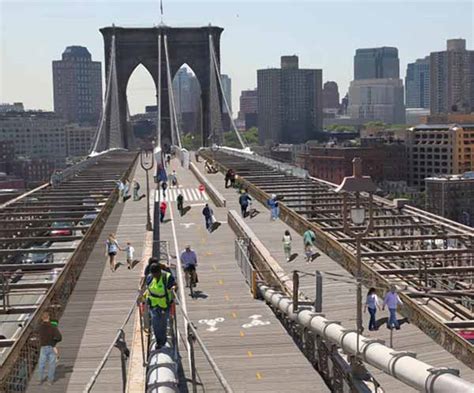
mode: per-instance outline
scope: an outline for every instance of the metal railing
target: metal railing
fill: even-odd
[[[369,384],[374,392],[381,392],[379,384],[368,372],[361,364],[357,365],[363,375],[370,383],[358,379],[354,379],[353,367],[351,365],[352,359],[345,359],[339,352],[337,346],[323,339],[304,328],[276,307],[270,302],[266,302],[270,307],[291,336],[301,351],[311,363],[319,372],[325,381],[331,388],[334,392],[366,392]],[[235,254],[236,260],[249,286],[255,285],[255,296],[263,297],[259,288],[266,288],[264,283],[257,281],[262,278],[254,267],[251,258],[250,248],[251,239],[240,238],[235,241]],[[302,309],[309,308],[305,304]]]

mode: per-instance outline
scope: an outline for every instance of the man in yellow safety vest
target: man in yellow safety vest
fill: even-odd
[[[169,317],[170,307],[173,301],[173,291],[176,287],[175,280],[171,273],[163,270],[159,264],[153,263],[150,267],[150,273],[146,279],[146,289],[144,295],[147,300],[150,310],[152,326],[155,336],[157,349],[165,345],[167,340],[167,326]]]

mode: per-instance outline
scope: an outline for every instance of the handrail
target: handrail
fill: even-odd
[[[126,317],[120,328],[118,329],[113,341],[110,345],[97,368],[84,389],[82,393],[89,393],[92,389],[100,374],[108,360],[109,357],[114,347],[118,347],[122,353],[127,349],[124,339],[124,332],[123,330],[129,321],[140,298],[142,295],[140,290],[139,293],[135,300]],[[124,390],[125,392],[126,381],[122,381],[124,382]],[[122,369],[122,376],[124,376],[123,371]]]

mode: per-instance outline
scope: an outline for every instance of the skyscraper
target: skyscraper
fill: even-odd
[[[258,92],[258,116],[259,140],[261,144],[276,143],[304,143],[311,139],[315,139],[317,132],[322,130],[322,69],[299,69],[297,56],[281,56],[281,68],[257,70]]]
[[[371,48],[357,49],[354,59],[354,80],[375,79],[399,79],[399,66],[398,49],[394,47],[381,47],[379,48]]]
[[[243,122],[244,126],[246,130],[252,127],[258,127],[258,95],[257,88],[253,90],[242,90],[240,98],[240,110],[238,115],[238,119]]]
[[[323,108],[326,109],[332,109],[339,108],[340,104],[340,99],[339,95],[338,86],[336,82],[332,81],[328,81],[324,83],[323,94]]]
[[[349,90],[349,106],[348,110],[352,118],[362,122],[377,121],[381,121],[392,124],[401,124],[405,123],[405,115],[403,82],[399,77],[399,68],[398,49],[391,47],[382,47],[380,48],[357,49],[354,59],[354,80],[351,82]]]
[[[418,59],[413,63],[408,63],[407,70],[405,81],[406,97],[406,108],[430,108],[430,57],[428,56],[423,59]]]
[[[176,109],[181,131],[184,133],[200,133],[201,125],[201,97],[199,81],[194,74],[187,67],[181,67],[177,72],[173,80],[173,90],[175,99]]]
[[[70,122],[83,123],[94,125],[98,124],[102,108],[102,93],[101,70],[101,63],[96,61],[91,61],[91,55],[86,47],[78,46],[68,46],[62,55],[62,60],[53,61],[52,65],[53,69],[54,105],[54,109],[56,113]]]
[[[447,50],[438,52],[432,52],[430,56],[431,90],[430,104],[431,114],[458,112],[469,113],[474,111],[474,51],[470,50],[466,50],[466,39],[452,39],[447,41]]]
[[[232,111],[232,94],[231,83],[231,79],[228,75],[224,74],[221,74],[221,78],[222,84],[223,93],[225,97],[230,110],[231,113]],[[222,106],[223,113],[227,113],[227,109],[223,101]]]

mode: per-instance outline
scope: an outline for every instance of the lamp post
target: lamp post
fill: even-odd
[[[146,196],[147,216],[146,231],[153,231],[152,226],[150,212],[150,196],[149,175],[149,171],[153,168],[154,164],[154,158],[153,151],[145,150],[147,149],[142,149],[140,153],[140,164],[143,170],[145,170],[146,176]]]
[[[359,340],[359,335],[363,332],[362,321],[362,276],[361,245],[364,237],[368,235],[373,227],[373,194],[377,188],[370,176],[362,176],[362,160],[357,157],[353,159],[353,176],[345,177],[336,191],[342,193],[343,198],[342,213],[344,232],[349,236],[355,239],[356,245],[356,255],[357,269],[356,271],[357,285],[357,355],[360,355]],[[366,217],[366,208],[362,202],[361,193],[368,193],[368,217]],[[354,194],[354,200],[349,200],[348,193]],[[353,225],[348,221],[349,214]]]

